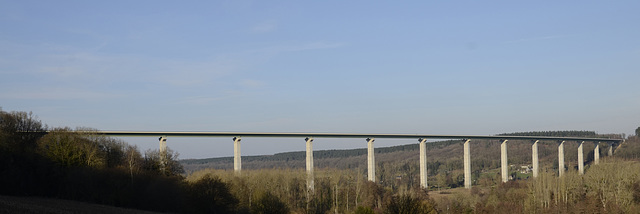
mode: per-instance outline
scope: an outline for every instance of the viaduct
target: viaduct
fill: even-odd
[[[240,143],[242,137],[269,137],[292,138],[304,138],[306,142],[306,156],[307,186],[309,190],[314,191],[314,175],[313,152],[312,145],[314,138],[357,138],[366,139],[368,151],[368,180],[375,182],[375,172],[374,139],[379,138],[410,139],[417,139],[419,142],[420,185],[424,188],[428,188],[427,181],[427,167],[426,144],[427,139],[459,139],[464,141],[464,180],[465,188],[471,189],[471,173],[470,144],[471,140],[501,140],[501,168],[502,182],[508,182],[507,140],[530,140],[532,143],[532,158],[533,178],[538,177],[539,168],[538,153],[538,143],[542,141],[553,142],[558,142],[558,152],[559,176],[563,176],[565,170],[564,163],[564,143],[567,141],[574,141],[579,143],[578,151],[578,169],[580,174],[584,174],[584,166],[583,145],[586,141],[595,143],[594,156],[595,165],[599,163],[600,147],[600,143],[605,143],[609,144],[608,153],[611,156],[613,152],[613,146],[620,143],[622,139],[566,137],[524,136],[485,136],[463,135],[430,135],[408,134],[350,134],[328,133],[266,133],[244,132],[142,132],[120,131],[98,131],[97,134],[112,136],[129,137],[155,137],[159,136],[160,152],[166,151],[167,136],[182,137],[232,137],[234,144],[234,171],[239,174],[241,170],[241,156]]]

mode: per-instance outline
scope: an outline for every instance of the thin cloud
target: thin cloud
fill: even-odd
[[[40,69],[39,72],[46,74],[51,74],[51,75],[63,77],[76,76],[84,74],[85,70],[79,67],[71,66],[45,66]]]
[[[251,30],[254,33],[265,33],[272,32],[276,30],[278,26],[276,22],[277,21],[270,20],[261,23],[253,27]]]
[[[265,82],[257,80],[249,79],[244,79],[246,80],[242,80],[239,84],[241,85],[240,86],[247,88],[260,88],[265,86],[266,84]]]
[[[277,118],[264,120],[260,121],[248,122],[236,125],[231,127],[236,130],[244,130],[260,128],[267,127],[289,127],[298,126],[300,122],[296,119],[292,118],[288,118],[284,117],[286,118]],[[270,130],[273,131],[278,131],[276,130]]]
[[[516,40],[506,41],[502,43],[508,44],[517,43],[530,42],[535,41],[548,40],[564,38],[573,37],[573,35],[555,35],[553,36],[549,36],[537,37],[525,38]]]
[[[244,95],[242,92],[238,91],[230,90],[226,90],[228,91],[219,92],[218,94],[214,95],[202,95],[185,97],[185,98],[176,101],[173,103],[180,104],[204,105],[205,105],[233,98],[239,97]]]
[[[57,45],[48,45],[14,44],[7,41],[0,40],[0,54],[10,57],[1,59],[0,71],[10,73],[14,76],[42,76],[41,84],[59,84],[55,81],[63,81],[67,83],[76,84],[92,82],[98,84],[125,80],[131,82],[142,83],[165,84],[179,86],[204,85],[232,73],[239,68],[249,63],[241,58],[226,55],[214,56],[204,59],[193,60],[187,59],[170,60],[134,54],[103,54],[95,52],[100,47],[93,47],[88,49]]]
[[[218,80],[226,76],[231,75],[240,67],[240,63],[232,60],[219,59],[221,60],[213,60],[210,62],[193,62],[177,61],[162,63],[164,65],[155,76],[155,80],[159,82],[163,82],[173,86],[185,87],[210,85],[214,81]]]
[[[124,96],[124,95],[117,94],[82,90],[74,89],[50,88],[47,88],[34,91],[4,92],[0,93],[0,98],[5,99],[11,99],[34,100],[99,100],[116,98]]]
[[[176,103],[179,104],[195,104],[200,105],[207,104],[224,99],[223,97],[205,96],[190,96],[192,97],[187,97],[182,100],[177,101]]]
[[[310,43],[299,45],[277,46],[269,47],[260,49],[256,49],[248,52],[257,53],[263,52],[266,53],[276,53],[291,52],[306,51],[313,50],[330,49],[343,47],[345,45],[342,43],[335,43],[317,42],[313,42],[315,43]]]

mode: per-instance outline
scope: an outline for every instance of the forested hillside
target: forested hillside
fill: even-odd
[[[453,189],[462,185],[462,141],[429,142],[428,147],[428,159],[429,189],[419,187],[417,144],[376,149],[376,182],[368,182],[366,176],[366,153],[364,149],[336,151],[315,151],[315,191],[308,191],[303,152],[284,153],[271,156],[243,157],[243,172],[235,173],[231,168],[231,158],[181,161],[189,170],[185,173],[174,152],[160,153],[157,149],[141,153],[137,148],[117,139],[99,135],[89,128],[49,128],[32,114],[24,112],[5,112],[0,109],[0,195],[53,198],[171,213],[437,213],[566,213],[570,212],[593,213],[640,213],[640,164],[637,159],[640,152],[640,138],[632,135],[614,150],[614,157],[608,157],[607,145],[602,145],[600,165],[592,165],[594,143],[585,144],[587,168],[584,175],[579,175],[575,169],[577,162],[577,142],[565,142],[565,157],[567,172],[561,179],[557,175],[557,142],[542,142],[539,147],[542,174],[536,179],[527,179],[527,172],[521,172],[521,166],[531,164],[531,141],[509,141],[510,182],[502,183],[497,172],[500,160],[500,141],[472,141],[471,148],[473,190]],[[0,212],[13,213],[26,210],[18,205],[0,207]],[[572,136],[580,135],[602,137],[592,132],[570,131]],[[555,136],[563,132],[543,132]]]
[[[8,195],[26,197],[43,197],[81,201],[106,205],[164,212],[199,213],[208,213],[214,211],[225,213],[238,211],[237,199],[230,195],[226,184],[216,180],[198,180],[186,183],[182,174],[183,170],[172,150],[161,153],[157,150],[151,150],[141,153],[137,148],[117,139],[95,134],[93,130],[88,128],[81,128],[73,130],[69,128],[50,128],[45,125],[32,114],[24,112],[5,112],[0,109],[0,195]],[[28,210],[14,205],[0,206],[0,213],[19,213]],[[92,212],[90,206],[76,210],[72,207],[66,208],[67,212],[75,213]],[[215,191],[220,202],[217,206],[210,206],[212,194],[206,191]],[[202,188],[203,182],[208,188]],[[54,213],[55,209],[47,211]],[[48,130],[48,134],[41,133]]]
[[[375,148],[378,181],[389,182],[402,178],[410,185],[418,181],[419,158],[418,143],[391,147]],[[449,140],[445,141],[427,142],[428,173],[430,180],[447,179],[446,186],[455,187],[462,185],[463,153],[463,140]],[[500,142],[496,140],[472,140],[471,147],[472,170],[474,182],[495,182],[494,178],[485,173],[500,167]],[[314,164],[316,168],[354,169],[362,171],[366,169],[367,150],[363,149],[314,151]],[[268,169],[305,168],[305,151],[259,156],[242,156],[243,169]],[[523,141],[513,140],[508,142],[509,164],[513,165],[512,176],[521,178],[529,175],[516,175],[521,166],[531,165],[531,141]],[[228,157],[220,158],[180,160],[187,173],[209,168],[218,169],[233,169],[233,157]],[[541,142],[538,149],[541,169],[551,172],[557,171],[557,142]],[[538,136],[591,137],[622,137],[609,135],[600,135],[592,131],[547,131],[543,132],[527,132],[500,134],[500,136]],[[577,142],[565,142],[565,162],[568,169],[577,168]],[[584,146],[586,164],[589,165],[593,161],[595,144],[586,142]],[[601,158],[607,156],[608,145],[602,143],[600,153]],[[432,186],[436,187],[437,182],[433,182]]]
[[[235,174],[232,170],[216,169],[205,169],[191,172],[187,179],[198,179],[204,176],[214,176],[232,184],[232,193],[240,198],[240,203],[249,206],[264,197],[266,191],[271,196],[279,199],[293,210],[307,210],[305,201],[311,201],[314,213],[524,213],[640,213],[640,165],[636,155],[640,153],[640,138],[632,136],[616,149],[613,157],[608,157],[606,145],[602,145],[601,165],[592,165],[594,143],[585,145],[587,167],[586,173],[582,175],[577,174],[577,142],[565,142],[566,174],[562,177],[557,177],[557,142],[539,144],[540,161],[543,169],[538,179],[526,179],[527,173],[520,173],[518,165],[531,163],[531,142],[519,141],[509,141],[509,162],[515,165],[510,169],[514,180],[502,184],[498,175],[500,142],[494,141],[476,141],[472,146],[473,189],[450,189],[462,185],[462,141],[436,142],[429,144],[429,176],[430,191],[419,188],[416,144],[376,149],[377,171],[377,183],[366,182],[366,154],[362,149],[352,153],[342,151],[330,154],[335,151],[318,151],[314,154],[316,166],[323,165],[315,173],[316,192],[309,196],[306,191],[304,160],[286,160],[286,155],[297,154],[301,159],[303,152],[277,154],[279,163],[290,163],[293,168],[278,166],[270,161],[270,156],[255,157],[266,165],[251,165],[264,167],[273,164],[271,168],[253,169],[243,169],[242,174]],[[602,137],[591,132],[573,132],[593,137]],[[544,132],[551,136],[560,132]],[[184,162],[197,163],[195,159]],[[347,167],[358,164],[354,169]],[[349,161],[360,163],[345,163]],[[247,158],[243,160],[256,160]],[[294,164],[290,162],[303,162]]]
[[[307,192],[305,180],[306,173],[302,170],[281,169],[259,170],[244,170],[239,176],[229,171],[211,169],[194,172],[186,179],[195,180],[210,176],[219,177],[223,181],[231,184],[231,192],[239,197],[242,206],[250,206],[263,200],[267,197],[280,199],[281,203],[295,212],[308,213],[521,213],[640,213],[640,164],[636,161],[625,161],[618,159],[606,159],[599,165],[591,167],[583,176],[574,171],[570,171],[560,178],[553,172],[541,172],[539,179],[518,180],[488,185],[476,185],[470,190],[463,189],[455,190],[431,191],[427,192],[415,185],[411,186],[390,187],[380,183],[367,182],[361,171],[353,170],[323,169],[316,172],[316,191],[312,193]],[[313,205],[310,210],[306,205]]]

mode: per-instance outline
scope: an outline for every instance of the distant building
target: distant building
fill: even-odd
[[[520,171],[520,173],[524,174],[531,173],[532,171],[532,166],[530,165],[522,165],[519,171]]]

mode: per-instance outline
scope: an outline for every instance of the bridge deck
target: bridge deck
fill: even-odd
[[[293,137],[336,138],[384,138],[407,139],[417,139],[421,138],[428,139],[473,139],[516,140],[537,140],[560,141],[583,141],[602,142],[619,143],[623,139],[594,138],[572,137],[559,137],[537,136],[490,136],[468,135],[437,135],[415,134],[373,134],[351,133],[278,133],[256,132],[199,132],[177,131],[164,132],[160,131],[97,131],[96,133],[110,136],[133,137],[158,136],[191,137]]]

